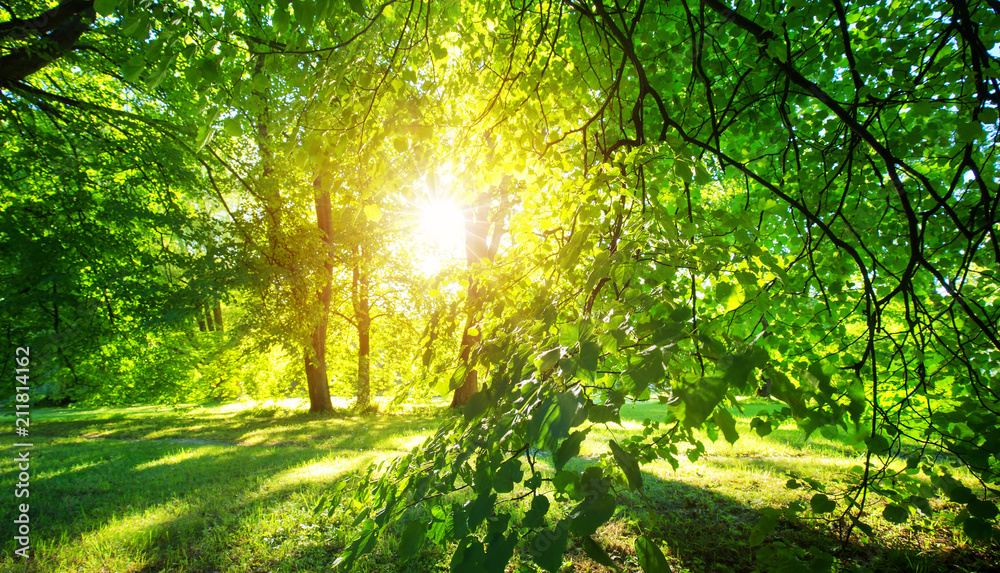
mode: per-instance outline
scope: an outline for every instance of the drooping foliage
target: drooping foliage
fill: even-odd
[[[984,496],[997,482],[997,334],[998,192],[996,175],[997,61],[991,53],[995,18],[986,5],[765,3],[735,7],[708,0],[701,3],[546,3],[465,5],[448,34],[432,42],[459,72],[439,85],[443,98],[461,98],[471,74],[477,88],[465,129],[486,135],[491,160],[474,166],[481,187],[509,175],[523,185],[519,215],[511,222],[512,245],[485,274],[492,283],[475,361],[489,383],[439,435],[407,457],[374,471],[382,479],[357,493],[363,532],[342,558],[344,566],[372,548],[378,533],[416,500],[427,499],[433,521],[409,526],[400,547],[412,551],[424,539],[457,541],[451,569],[502,568],[516,542],[504,500],[529,490],[533,509],[516,527],[540,568],[558,570],[568,535],[583,538],[583,548],[600,563],[604,553],[588,536],[615,511],[614,489],[642,489],[640,463],[686,455],[693,460],[703,448],[694,429],[738,440],[731,408],[739,395],[769,394],[776,405],[751,423],[761,436],[792,418],[807,432],[850,431],[867,454],[856,484],[813,496],[812,513],[833,514],[843,536],[872,531],[863,519],[869,490],[891,499],[882,516],[899,523],[939,494],[968,505],[962,527],[974,539],[991,538],[996,509]],[[564,469],[591,424],[613,423],[623,402],[655,396],[672,406],[665,420],[649,420],[643,437],[611,444],[601,461],[582,471]],[[974,494],[956,483],[941,460],[959,460],[982,480],[984,489]],[[571,504],[570,516],[556,524],[542,519],[553,500]],[[469,488],[476,497],[466,504],[436,503],[440,493]],[[763,520],[755,532],[757,545],[777,520]],[[900,456],[907,460],[905,472],[888,465]],[[914,475],[929,476],[930,489]]]

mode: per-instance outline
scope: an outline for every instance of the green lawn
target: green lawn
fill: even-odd
[[[174,571],[215,572],[326,571],[353,532],[351,527],[314,516],[312,510],[326,486],[369,462],[407,451],[435,429],[441,414],[427,408],[406,414],[369,417],[307,415],[279,405],[234,404],[214,407],[143,407],[111,409],[32,411],[31,537],[35,559],[26,563],[12,556],[15,469],[13,439],[8,433],[1,440],[9,454],[0,459],[0,490],[9,492],[2,527],[4,548],[0,571],[111,572],[115,573]],[[748,433],[750,414],[764,406],[751,406],[737,418],[743,438],[734,446],[706,441],[706,452],[696,464],[684,460],[675,472],[665,461],[645,465],[646,498],[626,498],[627,505],[596,536],[625,570],[638,570],[631,542],[651,522],[643,517],[650,509],[663,517],[655,532],[675,571],[746,571],[758,568],[758,552],[747,543],[748,530],[760,519],[759,509],[807,499],[812,492],[785,488],[790,475],[820,478],[834,485],[856,479],[852,469],[861,458],[848,439],[814,437],[807,441],[794,426],[782,426],[764,439]],[[878,571],[988,571],[1000,569],[1000,553],[995,545],[973,544],[949,526],[953,508],[941,502],[932,516],[895,526],[870,515],[879,540],[856,539],[844,551],[845,563]],[[447,571],[449,548],[427,547],[416,561],[397,565],[391,534],[373,555],[362,560],[359,571]],[[594,429],[580,453],[583,458],[596,456],[608,441],[641,432],[643,419],[661,417],[665,407],[649,403],[623,407],[622,424]],[[830,551],[837,547],[835,522],[781,522],[768,541]],[[579,571],[607,570],[572,550],[566,568]],[[532,570],[527,553],[515,556],[514,569]],[[872,514],[880,514],[881,504],[875,499]]]

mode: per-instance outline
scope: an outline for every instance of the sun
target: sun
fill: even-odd
[[[425,276],[435,275],[448,266],[463,259],[465,240],[465,216],[461,208],[450,198],[429,198],[418,204],[414,256],[417,266]]]

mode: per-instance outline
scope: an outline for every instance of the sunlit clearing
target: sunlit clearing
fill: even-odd
[[[419,270],[426,276],[436,274],[449,265],[463,258],[465,225],[463,212],[454,202],[444,199],[433,199],[419,205],[417,228],[417,243],[414,247],[414,260]]]

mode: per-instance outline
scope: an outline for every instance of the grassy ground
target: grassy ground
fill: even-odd
[[[313,517],[312,511],[325,486],[369,462],[406,451],[432,432],[439,420],[432,411],[378,417],[312,416],[277,405],[236,404],[216,407],[147,407],[82,410],[36,410],[32,411],[30,510],[34,560],[26,563],[12,556],[15,470],[13,437],[0,438],[8,454],[0,460],[0,490],[11,496],[2,506],[0,572],[135,572],[186,571],[207,573],[325,571],[354,531]],[[738,419],[743,437],[734,447],[721,440],[709,446],[699,463],[683,462],[676,472],[664,462],[645,465],[646,498],[634,498],[596,536],[625,570],[638,570],[631,544],[641,529],[660,539],[674,571],[748,571],[760,568],[760,554],[747,543],[748,531],[760,518],[760,509],[810,497],[811,493],[784,487],[790,473],[843,484],[853,479],[858,453],[846,439],[811,438],[808,442],[795,427],[781,427],[765,438],[749,435],[748,420],[760,406],[751,406]],[[879,540],[853,540],[842,553],[845,565],[877,571],[1000,571],[1000,552],[995,545],[974,544],[948,525],[954,508],[940,503],[934,516],[896,526],[870,516]],[[360,563],[360,571],[447,571],[448,548],[428,547],[417,560],[398,566],[391,534],[373,555]],[[826,551],[837,549],[836,522],[782,522],[767,541]],[[582,457],[595,456],[611,438],[620,439],[641,431],[641,420],[663,416],[663,407],[652,403],[627,406],[622,410],[622,426],[594,429],[583,448]],[[605,571],[574,549],[566,566],[575,571]],[[514,568],[531,570],[525,554]],[[650,521],[648,511],[662,518]]]

